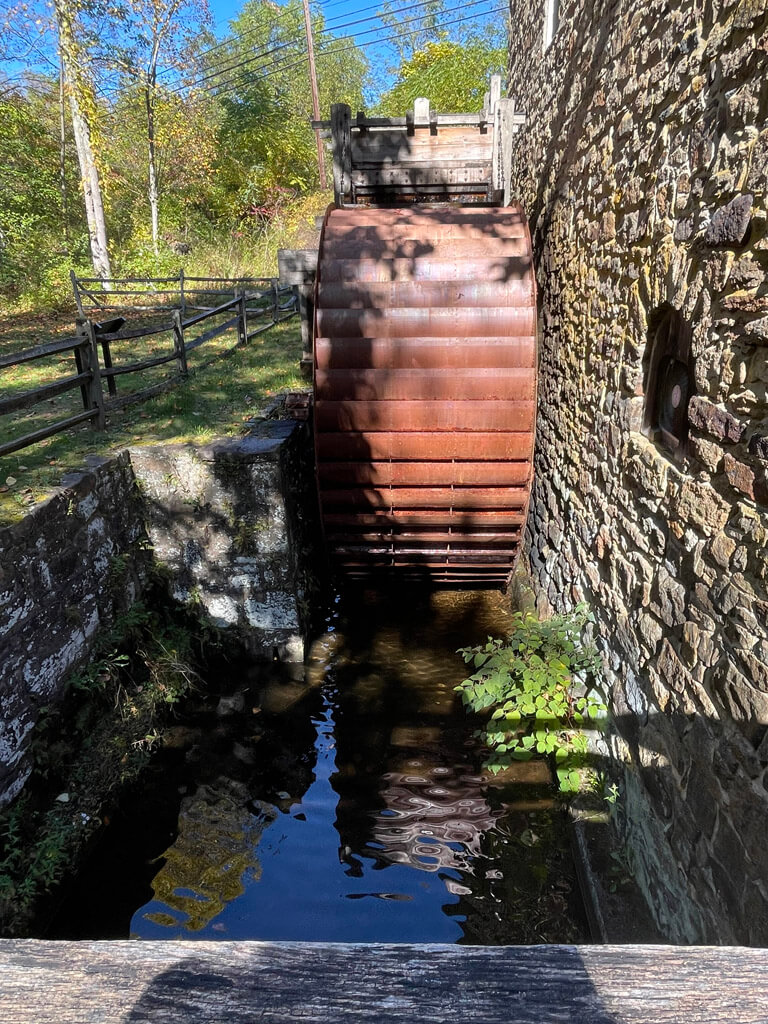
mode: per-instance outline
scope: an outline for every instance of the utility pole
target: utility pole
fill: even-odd
[[[314,55],[313,39],[309,6],[308,0],[303,0],[303,5],[309,64],[313,109],[313,117],[316,121],[320,120],[319,100]],[[326,188],[325,160],[322,141],[320,135],[320,129],[315,130],[316,137],[319,174],[321,187]]]

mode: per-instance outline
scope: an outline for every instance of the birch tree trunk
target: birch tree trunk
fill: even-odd
[[[145,89],[145,98],[147,121],[148,158],[148,193],[151,215],[151,226],[153,247],[156,257],[159,253],[159,196],[156,161],[155,146],[154,99],[154,69],[152,75],[148,77]]]
[[[88,86],[78,62],[78,48],[72,23],[78,7],[69,0],[52,0],[58,28],[60,49],[66,83],[68,88],[71,115],[81,177],[89,234],[92,263],[96,277],[111,278],[111,269],[99,173],[92,145],[92,134],[86,107],[89,103],[95,107],[92,90]]]

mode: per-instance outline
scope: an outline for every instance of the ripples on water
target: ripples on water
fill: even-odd
[[[160,844],[149,858],[145,846],[134,865],[118,858],[111,863],[132,876],[112,919],[102,908],[95,916],[90,933],[116,935],[130,906],[130,934],[141,938],[282,939],[340,941],[428,941],[490,943],[584,941],[562,814],[554,803],[546,764],[521,763],[513,776],[491,781],[481,773],[483,753],[452,689],[465,673],[455,648],[503,634],[508,618],[502,594],[439,592],[409,601],[364,593],[338,607],[302,671],[251,670],[239,681],[233,714],[218,719],[200,705],[174,730],[154,769],[158,791],[117,823],[93,867],[94,889],[121,882],[108,867],[117,845],[132,846],[156,806],[163,827],[149,825],[147,843]],[[74,903],[100,898],[83,883]],[[151,899],[142,896],[151,878]],[[71,925],[74,905],[63,916]],[[170,821],[172,842],[164,840]]]

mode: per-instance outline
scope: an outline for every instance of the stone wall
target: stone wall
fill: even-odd
[[[65,478],[60,493],[35,507],[20,523],[0,530],[0,804],[12,799],[22,787],[31,769],[25,756],[29,737],[41,708],[55,700],[67,675],[87,658],[98,631],[112,622],[116,610],[131,604],[140,594],[144,577],[145,535],[137,492],[127,452],[112,459],[91,459],[91,470]],[[126,560],[123,556],[130,552],[136,557]]]
[[[311,547],[313,479],[308,458],[312,451],[308,428],[289,420],[266,421],[246,438],[220,442],[202,448],[185,445],[131,449],[131,461],[143,498],[148,532],[156,561],[168,576],[172,597],[191,608],[199,610],[212,624],[241,642],[255,657],[303,662],[307,613],[307,564]]]
[[[673,941],[768,943],[768,607],[768,233],[765,222],[768,167],[768,14],[763,0],[692,0],[679,4],[650,0],[562,0],[557,34],[544,52],[545,0],[511,0],[510,93],[529,118],[512,153],[512,189],[530,216],[542,313],[536,481],[529,527],[530,562],[541,602],[563,610],[584,599],[594,608],[611,691],[615,729],[610,752],[627,765],[620,809],[636,869],[662,929]],[[647,423],[654,326],[672,308],[691,329],[688,439],[677,448]]]
[[[303,661],[313,534],[317,521],[313,506],[314,487],[308,427],[288,419],[263,422],[249,437],[204,447],[174,446],[130,450],[110,459],[92,459],[89,471],[66,478],[60,491],[17,524],[0,530],[0,806],[18,794],[29,774],[27,746],[41,708],[58,698],[68,675],[89,658],[97,633],[140,596],[152,565],[168,578],[170,595],[215,624],[230,644],[241,645],[256,658]]]

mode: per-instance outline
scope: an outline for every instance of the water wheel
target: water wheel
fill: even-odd
[[[320,242],[315,299],[315,437],[321,511],[330,557],[346,574],[360,578],[387,571],[453,586],[499,585],[506,580],[518,556],[531,488],[536,386],[536,308],[530,237],[521,207],[413,206],[404,208],[377,207],[331,208],[326,216]]]

